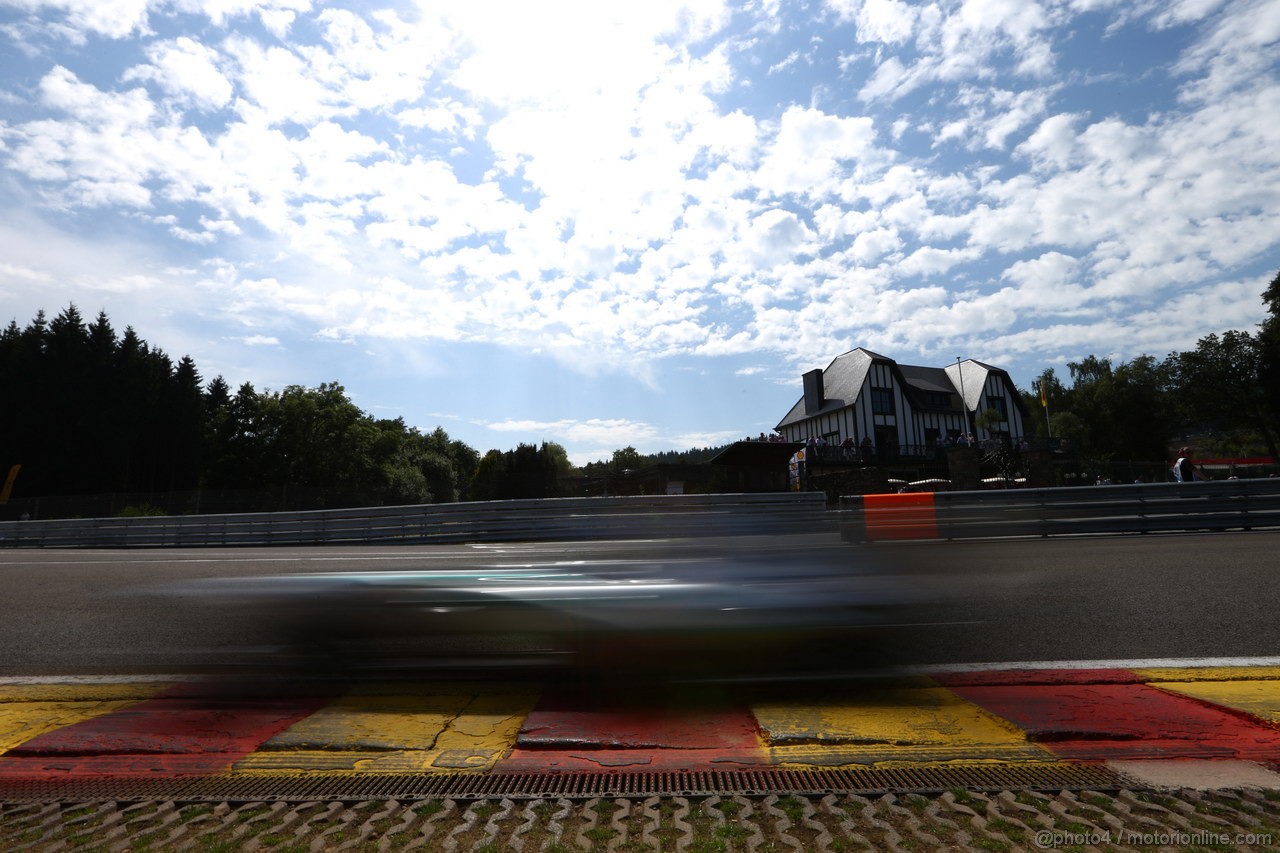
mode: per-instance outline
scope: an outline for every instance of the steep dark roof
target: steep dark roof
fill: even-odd
[[[804,443],[796,442],[740,441],[730,445],[710,460],[710,464],[768,468],[786,465],[791,456],[805,447]]]
[[[817,412],[805,412],[803,395],[776,427],[807,420],[818,415],[839,410],[854,404],[874,360],[892,361],[862,348],[857,348],[835,358],[823,372],[824,402]]]
[[[941,368],[928,367],[909,365],[899,365],[899,370],[909,385],[923,390],[950,393],[955,393],[955,389],[951,384],[945,370]]]
[[[945,369],[940,368],[910,365],[898,365],[899,374],[903,377],[905,389],[914,407],[918,410],[949,411],[959,413],[961,409],[958,390],[953,386]],[[947,405],[941,406],[932,404],[927,395],[936,393],[947,394]]]
[[[817,412],[805,412],[803,395],[778,424],[779,428],[852,406],[856,400],[872,364],[877,361],[889,364],[896,373],[914,408],[938,411],[938,407],[926,404],[924,392],[956,395],[947,409],[959,413],[962,405],[970,411],[981,411],[983,391],[988,375],[1002,376],[1013,391],[1013,402],[1025,418],[1028,414],[1026,407],[1006,371],[972,359],[942,367],[934,367],[898,364],[894,360],[862,348],[856,348],[835,358],[823,372],[824,402]],[[960,399],[962,388],[964,397],[963,404]]]

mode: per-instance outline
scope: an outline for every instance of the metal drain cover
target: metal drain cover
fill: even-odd
[[[286,802],[449,799],[638,798],[657,796],[696,797],[718,795],[763,796],[776,793],[811,795],[840,794],[935,793],[957,788],[973,791],[1030,790],[1116,790],[1127,784],[1122,776],[1100,765],[1030,762],[1004,765],[942,765],[934,767],[783,770],[579,773],[538,773],[371,776],[350,774],[298,777],[248,775],[175,779],[0,780],[0,802],[125,801]]]

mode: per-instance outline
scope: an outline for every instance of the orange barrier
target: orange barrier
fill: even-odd
[[[907,539],[934,539],[938,537],[934,496],[932,492],[862,495],[864,532],[868,540]]]

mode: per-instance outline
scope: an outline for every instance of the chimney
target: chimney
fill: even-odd
[[[814,414],[820,410],[825,401],[823,382],[823,369],[815,369],[803,374],[804,404],[805,415]]]

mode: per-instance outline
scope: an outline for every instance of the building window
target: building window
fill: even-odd
[[[891,388],[871,388],[871,394],[872,410],[873,414],[882,415],[891,415],[895,414],[893,392]]]
[[[944,410],[951,408],[951,395],[945,392],[928,391],[922,393],[922,402],[925,407]]]
[[[996,411],[999,415],[1002,421],[1008,421],[1007,407],[1005,398],[1001,396],[990,395],[986,397],[987,407]]]

